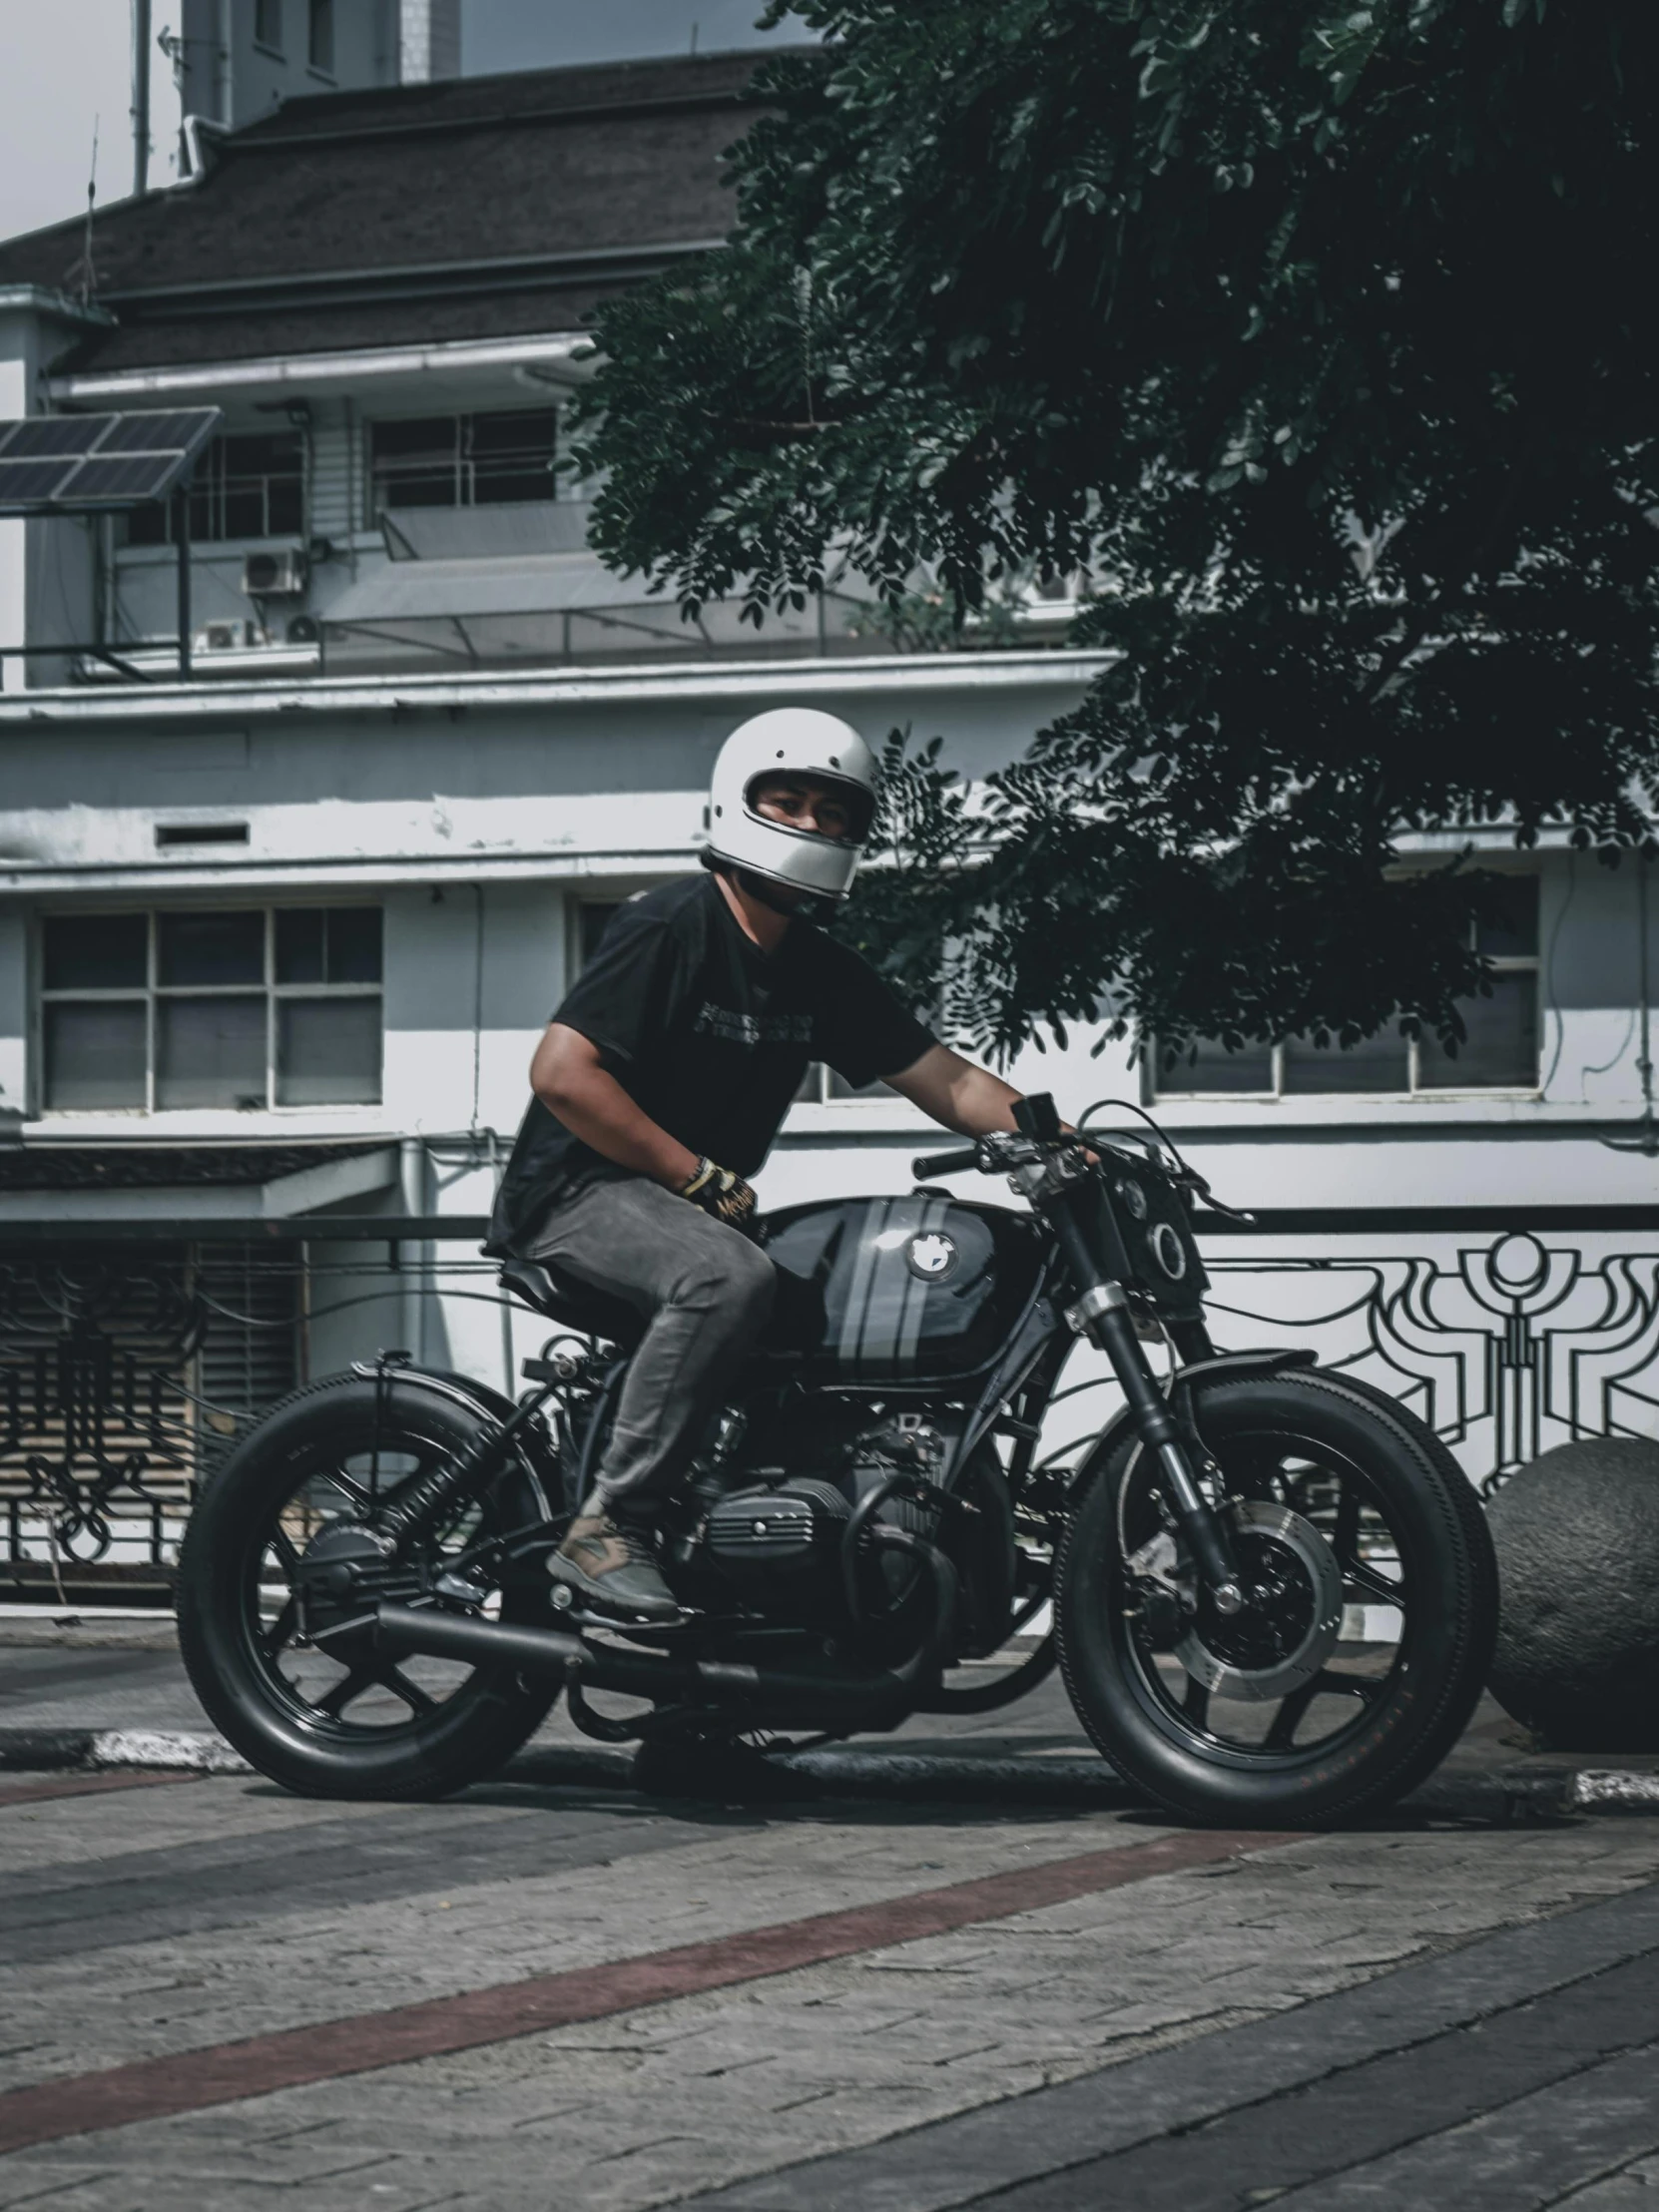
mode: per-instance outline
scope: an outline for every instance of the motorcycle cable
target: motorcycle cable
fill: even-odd
[[[1101,1108],[1114,1108],[1127,1110],[1140,1118],[1175,1161],[1181,1176],[1210,1209],[1228,1218],[1249,1223],[1256,1219],[1251,1213],[1234,1208],[1216,1198],[1207,1179],[1191,1166],[1169,1135],[1143,1107],[1134,1101],[1108,1097],[1093,1101],[1080,1118],[1077,1133],[1083,1138],[1111,1136],[1117,1132],[1090,1129],[1090,1117]]]

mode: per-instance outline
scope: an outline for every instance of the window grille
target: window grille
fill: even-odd
[[[212,441],[201,456],[189,494],[192,541],[220,542],[304,536],[304,438],[297,430],[254,435],[226,435]],[[174,502],[162,501],[132,511],[128,518],[128,544],[159,545],[174,542]]]
[[[204,1460],[228,1449],[248,1422],[293,1389],[302,1378],[301,1272],[288,1253],[251,1246],[199,1247],[193,1285],[203,1310],[203,1329],[195,1382],[198,1425]]]
[[[9,1525],[12,1551],[39,1559],[47,1555],[39,1537],[41,1489],[32,1469],[45,1465],[59,1473],[65,1494],[111,1474],[103,1511],[117,1539],[116,1557],[130,1556],[134,1534],[157,1507],[175,1517],[190,1496],[193,1479],[229,1447],[251,1419],[293,1389],[303,1376],[303,1268],[292,1247],[76,1244],[34,1266],[14,1260],[0,1303],[0,1513]],[[87,1555],[93,1532],[84,1529],[79,1547]]]
[[[53,915],[42,919],[40,1013],[42,1105],[47,1112],[292,1107],[378,1103],[382,1093],[382,914],[376,906],[131,910]]]
[[[374,422],[370,427],[370,524],[385,510],[412,507],[466,507],[553,499],[557,412],[552,408]]]

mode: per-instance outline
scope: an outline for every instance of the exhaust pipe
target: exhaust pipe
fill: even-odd
[[[816,1724],[870,1729],[895,1725],[913,1709],[925,1677],[942,1657],[953,1625],[956,1588],[955,1570],[942,1552],[899,1529],[879,1525],[872,1533],[878,1543],[916,1555],[933,1577],[935,1604],[931,1631],[914,1656],[897,1668],[837,1680],[731,1661],[657,1656],[593,1642],[567,1631],[527,1627],[392,1603],[381,1603],[366,1620],[346,1624],[355,1631],[371,1625],[373,1644],[392,1656],[434,1656],[473,1665],[512,1665],[528,1673],[559,1676],[595,1688],[657,1701],[743,1708],[753,1719],[786,1725]]]

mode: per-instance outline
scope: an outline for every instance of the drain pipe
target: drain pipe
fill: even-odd
[[[418,1366],[425,1357],[424,1305],[421,1279],[426,1253],[425,1241],[406,1239],[399,1244],[399,1264],[403,1279],[401,1289],[401,1329],[404,1345]],[[410,1219],[423,1218],[427,1211],[427,1157],[423,1141],[417,1137],[403,1137],[399,1144],[399,1179],[403,1213]]]
[[[193,113],[183,116],[181,123],[181,134],[188,171],[172,189],[177,190],[191,189],[202,185],[208,172],[210,157],[202,142],[203,132],[223,135],[224,127],[212,118]]]
[[[1648,927],[1648,853],[1639,849],[1637,855],[1639,1037],[1640,1041],[1637,1065],[1642,1087],[1643,1109],[1638,1125],[1639,1135],[1603,1138],[1599,1141],[1609,1149],[1638,1153],[1651,1159],[1659,1156],[1659,1126],[1655,1119],[1654,1068],[1652,1057]]]
[[[131,114],[134,158],[133,191],[135,197],[141,197],[147,192],[151,141],[151,39],[152,11],[151,0],[132,0],[131,20],[132,72]]]

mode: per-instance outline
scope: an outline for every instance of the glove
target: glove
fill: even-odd
[[[681,1187],[680,1194],[713,1218],[744,1233],[751,1229],[756,1209],[756,1193],[742,1177],[702,1156],[692,1177]]]

